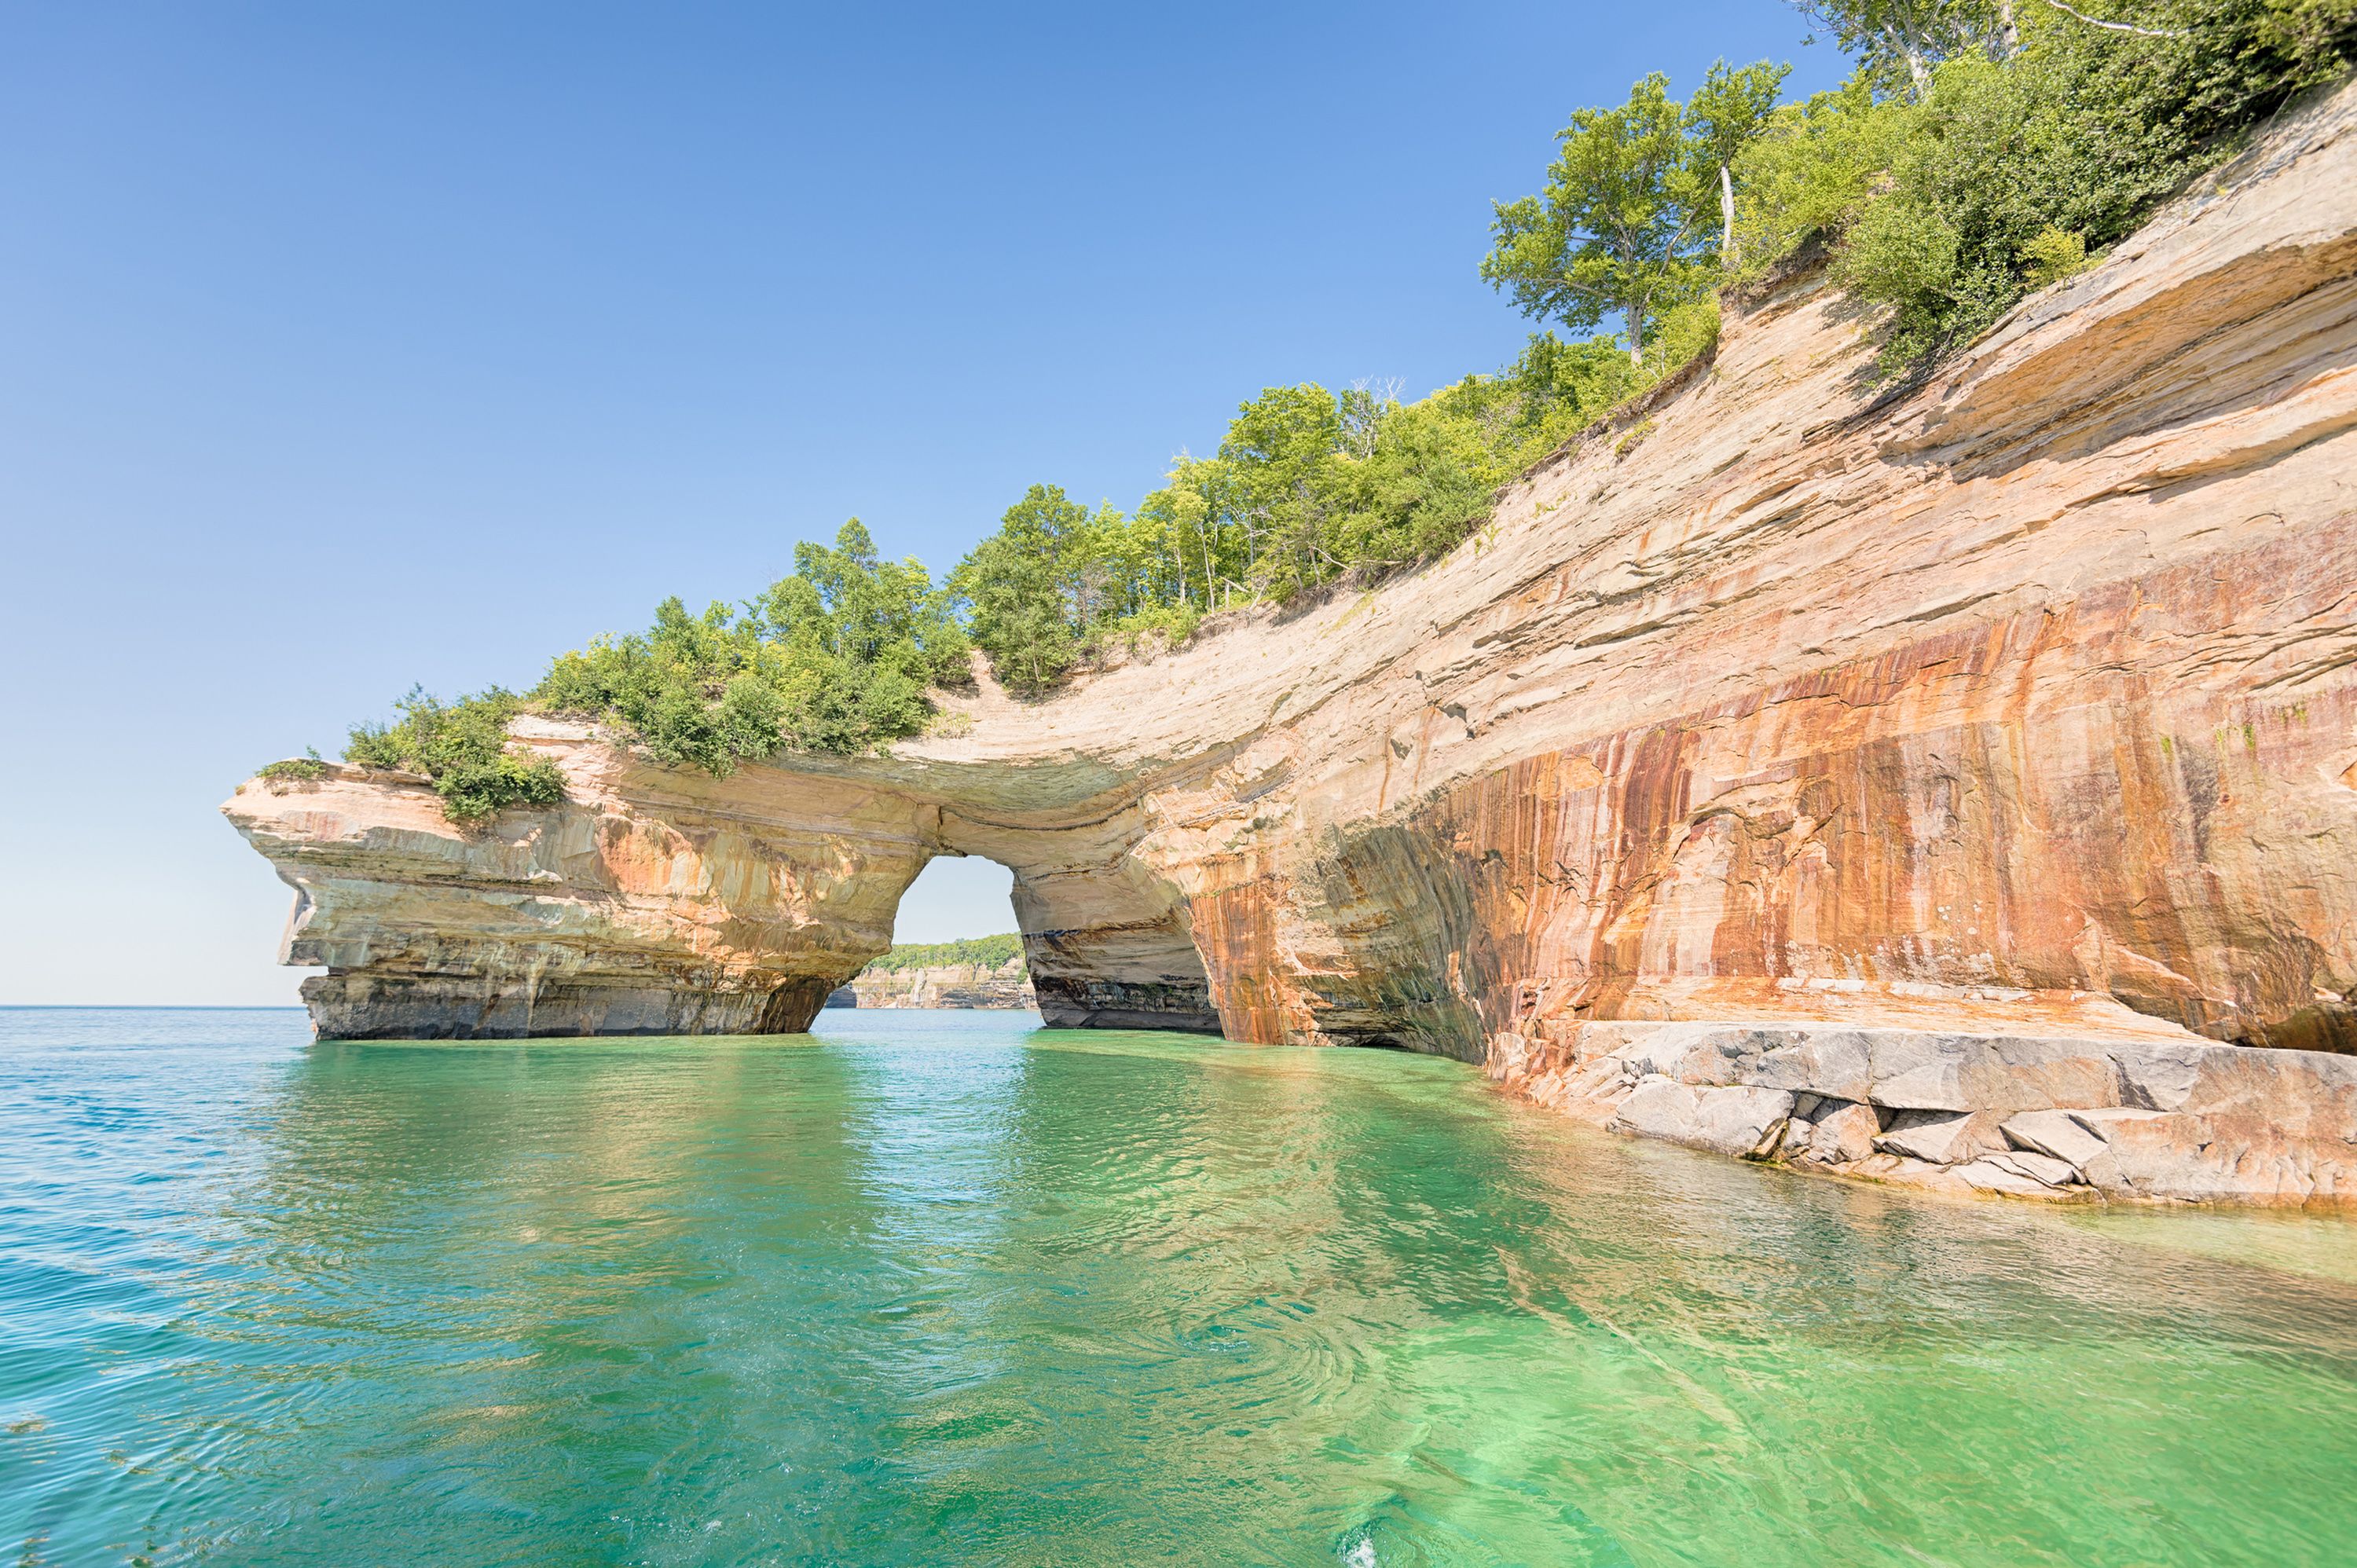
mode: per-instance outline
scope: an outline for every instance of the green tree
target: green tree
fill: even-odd
[[[1010,691],[1036,697],[1061,680],[1079,657],[1079,639],[1071,593],[1080,545],[1090,521],[1087,509],[1071,500],[1059,486],[1034,485],[1002,517],[997,532],[982,542],[951,576],[952,594],[969,607],[968,628],[974,642],[989,656],[995,674]]]
[[[1764,132],[1776,107],[1790,66],[1763,61],[1737,70],[1716,61],[1685,107],[1690,161],[1706,188],[1715,180],[1719,200],[1720,233],[1718,259],[1722,268],[1731,270],[1738,264],[1735,164],[1744,150]]]
[[[1666,76],[1657,72],[1636,82],[1625,105],[1576,110],[1542,194],[1494,206],[1493,248],[1481,265],[1483,278],[1512,295],[1523,313],[1590,331],[1609,317],[1620,317],[1631,364],[1640,366],[1658,319],[1671,307],[1707,287],[1715,257],[1711,219],[1727,217],[1721,195],[1731,187],[1727,170],[1763,123],[1784,71],[1765,62],[1738,70],[1716,66],[1693,107],[1671,98]]]
[[[964,684],[969,643],[948,602],[918,562],[880,560],[866,528],[855,518],[845,524],[832,547],[805,542],[796,547],[796,571],[736,610],[716,602],[694,616],[674,596],[658,606],[654,624],[646,633],[601,638],[556,660],[532,695],[536,706],[602,718],[628,729],[656,759],[726,775],[738,763],[791,749],[855,753],[920,731],[931,714],[928,688]]]
[[[1334,395],[1318,385],[1265,388],[1259,397],[1242,404],[1219,451],[1232,481],[1226,497],[1244,545],[1243,576],[1282,599],[1319,580],[1338,563],[1327,547],[1327,529],[1335,509],[1338,457],[1343,435],[1342,410]]]
[[[1930,97],[1938,63],[1976,48],[2005,58],[2018,48],[2011,0],[1792,0],[1796,9],[1860,62],[1869,80],[1884,91],[1901,91],[1917,102]]]

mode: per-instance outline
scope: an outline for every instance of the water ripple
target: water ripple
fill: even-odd
[[[1501,1101],[1459,1065],[1387,1053],[1269,1051],[1163,1036],[1034,1034],[1006,1015],[828,1014],[819,1040],[308,1046],[296,1014],[0,1012],[0,1542],[27,1563],[2336,1563],[2357,1528],[2357,1251],[2339,1220],[2269,1216],[2072,1217],[1921,1203],[1607,1138]]]

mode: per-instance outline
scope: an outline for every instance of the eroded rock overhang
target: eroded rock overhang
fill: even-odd
[[[1439,564],[1372,592],[1239,618],[1176,655],[1096,674],[1044,704],[950,696],[972,728],[874,757],[748,768],[725,780],[651,767],[579,726],[527,720],[517,736],[565,768],[568,803],[462,832],[421,786],[340,770],[313,785],[247,785],[226,809],[299,893],[285,956],[331,972],[305,989],[323,1032],[479,1034],[790,1028],[888,941],[898,897],[933,854],[983,854],[1012,866],[1031,970],[1051,1022],[1218,1028],[1236,1041],[1393,1044],[1474,1059],[1528,1092],[1657,1120],[1695,1095],[1745,1088],[1870,1109],[1880,1139],[1908,1107],[1646,1071],[1597,1030],[1667,1025],[1902,1030],[1946,1039],[2072,1039],[2120,1049],[2357,1046],[2357,99],[2347,91],[2287,124],[2090,271],[2040,295],[1928,385],[1891,397],[1870,381],[1867,325],[1819,274],[1792,272],[1730,305],[1714,363],[1615,429],[1572,446],[1501,493],[1492,525]],[[2326,1113],[2280,1191],[2346,1188]],[[1609,1057],[1620,1063],[1570,1096],[1565,1071]]]

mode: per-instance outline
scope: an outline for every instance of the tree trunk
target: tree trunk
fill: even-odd
[[[1722,265],[1724,269],[1731,271],[1739,263],[1735,231],[1736,208],[1729,166],[1723,163],[1720,171],[1720,200],[1723,230]]]
[[[2001,62],[2009,60],[2018,54],[2020,49],[2019,37],[2015,16],[2013,0],[1998,0],[1997,12],[1998,22],[1994,39],[1996,58]]]

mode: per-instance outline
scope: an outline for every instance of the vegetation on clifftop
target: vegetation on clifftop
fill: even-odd
[[[1010,691],[1037,697],[1123,644],[1182,640],[1207,612],[1364,581],[1454,549],[1487,520],[1495,489],[1578,431],[1712,349],[1720,293],[1813,243],[1825,247],[1836,279],[1876,311],[1882,377],[1915,376],[1985,331],[2027,295],[2090,263],[2296,96],[2346,73],[2357,47],[2356,0],[1794,0],[1858,65],[1842,88],[1779,106],[1784,67],[1715,65],[1684,102],[1658,72],[1637,82],[1624,104],[1575,111],[1539,194],[1497,205],[1482,276],[1543,326],[1512,364],[1402,403],[1396,385],[1272,386],[1241,406],[1214,454],[1177,456],[1160,485],[1129,511],[1077,503],[1056,485],[1032,485],[938,588],[917,561],[883,561],[856,519],[827,546],[798,545],[795,572],[750,602],[694,613],[669,598],[647,632],[601,639],[560,658],[525,698],[496,690],[445,705],[414,692],[393,725],[354,730],[348,760],[425,773],[460,822],[561,798],[556,770],[506,746],[501,726],[525,706],[611,724],[660,760],[718,773],[784,751],[856,753],[924,730],[931,686],[963,686],[974,646]]]
[[[1980,334],[2027,295],[2078,269],[2141,224],[2161,201],[2240,149],[2246,132],[2300,94],[2347,72],[2357,37],[2357,0],[2131,0],[2070,10],[2042,0],[1841,0],[1810,7],[1864,62],[1845,87],[1781,109],[1733,161],[1738,251],[1764,265],[1815,236],[1833,243],[1835,275],[1853,293],[1890,311],[1881,364],[1889,376],[1919,371]]]
[[[1009,933],[936,943],[897,944],[866,966],[867,970],[894,972],[915,969],[975,964],[995,970],[1024,956],[1021,936]]]
[[[563,800],[565,780],[554,763],[509,746],[505,726],[523,709],[522,701],[510,692],[495,687],[447,703],[415,688],[396,704],[399,719],[389,725],[362,724],[351,730],[344,753],[346,760],[366,767],[409,771],[425,776],[443,799],[446,816],[459,823],[486,820],[509,804],[552,805]]]
[[[740,761],[766,757],[786,749],[853,754],[921,731],[931,714],[928,688],[968,684],[968,642],[948,599],[916,560],[882,561],[863,524],[854,518],[841,528],[833,549],[805,542],[795,548],[796,571],[735,609],[716,602],[697,617],[674,597],[662,603],[647,633],[598,639],[557,659],[531,696],[538,708],[619,723],[660,761],[697,766],[723,777]]]
[[[1784,67],[1716,65],[1684,102],[1658,72],[1637,82],[1624,104],[1575,111],[1539,194],[1498,205],[1482,276],[1548,328],[1502,372],[1471,377],[1411,404],[1362,384],[1340,393],[1311,384],[1271,388],[1242,405],[1215,456],[1182,456],[1134,512],[1079,506],[1053,486],[1034,486],[951,577],[999,680],[1021,694],[1042,693],[1117,639],[1184,632],[1204,612],[1367,578],[1451,550],[1487,520],[1493,489],[1577,431],[1710,349],[1720,287],[1760,274],[1812,241],[1829,246],[1836,278],[1884,315],[1883,375],[1917,374],[1986,328],[2028,294],[2076,270],[2147,219],[2159,201],[2236,151],[2247,131],[2299,93],[2346,72],[2357,28],[2357,0],[2120,0],[2096,15],[2036,0],[1813,0],[1802,7],[1860,60],[1845,87],[1779,108]]]

